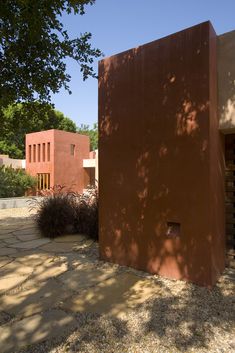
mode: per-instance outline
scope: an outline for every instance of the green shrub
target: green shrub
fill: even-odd
[[[33,177],[29,175],[22,169],[14,169],[11,167],[0,166],[0,198],[11,197],[17,197],[24,196],[26,191],[35,187],[36,185],[36,178]]]

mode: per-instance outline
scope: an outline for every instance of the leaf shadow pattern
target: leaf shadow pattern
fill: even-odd
[[[161,289],[160,293],[127,313],[126,319],[119,319],[111,316],[92,313],[77,313],[78,328],[72,332],[61,342],[46,342],[38,346],[39,352],[45,352],[52,347],[59,349],[63,352],[79,352],[83,353],[92,352],[115,352],[120,353],[125,351],[138,352],[164,353],[169,352],[212,352],[217,351],[233,353],[235,345],[234,338],[235,317],[234,304],[235,274],[232,270],[232,277],[225,275],[212,291],[192,284],[184,283],[180,281],[166,280],[158,277],[152,278]],[[32,353],[33,349],[21,352]],[[97,298],[97,306],[100,300]],[[107,299],[102,297],[102,301]]]
[[[35,271],[30,276],[29,280],[33,282],[28,286],[26,281],[21,288],[13,287],[10,292],[19,299],[9,304],[16,314],[15,321],[26,317],[31,318],[41,312],[53,313],[57,310],[66,316],[58,320],[56,327],[39,315],[30,330],[30,336],[25,336],[23,327],[13,327],[9,334],[15,338],[15,347],[9,351],[27,353],[56,351],[67,352],[122,352],[133,346],[132,352],[168,352],[174,350],[178,352],[188,352],[197,350],[201,353],[209,350],[212,344],[228,352],[233,352],[232,334],[235,322],[234,302],[235,282],[235,272],[227,270],[216,286],[211,290],[181,281],[170,280],[115,265],[111,265],[98,260],[97,250],[90,253],[82,247],[77,246],[75,252],[63,252],[51,257],[49,262],[43,256],[50,254],[39,249],[24,251],[17,254],[14,262],[20,266],[12,267],[12,261],[6,273],[10,275],[20,270],[21,264],[35,267]],[[69,309],[60,308],[60,303],[76,294],[86,293],[86,289],[82,292],[76,281],[79,281],[79,271],[84,272],[87,282],[91,281],[91,273],[86,269],[91,263],[95,264],[95,268],[101,268],[106,275],[108,268],[114,267],[114,272],[117,271],[117,275],[111,276],[111,280],[102,277],[101,284],[105,286],[107,290],[101,295],[97,295],[97,282],[93,282],[91,287],[87,288],[95,294],[93,298],[94,307],[103,307],[110,299],[110,293],[116,293],[120,285],[119,272],[133,273],[133,280],[126,283],[120,295],[112,301],[105,314],[86,311],[77,313]],[[147,284],[140,284],[136,293],[136,286],[146,275],[150,288],[153,284],[156,288],[156,294],[126,312],[126,317],[121,319],[109,315],[113,308],[123,303],[129,298],[136,302],[140,297],[144,298]],[[69,275],[75,267],[78,271],[77,278]],[[32,342],[39,334],[43,338],[41,343]],[[68,282],[61,281],[60,277],[68,273]],[[66,263],[68,267],[67,271],[60,273],[61,267]],[[20,350],[22,341],[27,342],[28,346]],[[1,294],[0,299],[4,301],[5,294]],[[27,314],[23,308],[32,309]],[[25,292],[32,290],[28,295],[24,297]],[[51,269],[55,276],[51,277]],[[222,341],[223,336],[227,338]]]
[[[234,292],[235,288],[234,277],[232,282],[224,276],[220,281],[212,290],[188,284],[178,293],[174,294],[174,287],[171,295],[152,300],[147,306],[150,313],[150,318],[145,328],[145,333],[152,332],[160,337],[167,336],[169,344],[175,347],[180,351],[191,351],[204,349],[210,351],[211,342],[218,340],[223,346],[223,339],[224,335],[230,335],[230,339],[231,347],[226,339],[224,342],[224,351],[232,351],[234,347],[233,335],[235,327],[235,312],[234,303],[235,299]],[[161,326],[156,324],[157,321],[161,322]]]
[[[209,21],[164,38],[127,51],[101,61],[99,67],[99,171],[100,183],[99,187],[100,203],[99,207],[100,241],[100,254],[102,259],[173,278],[182,279],[207,286],[213,285],[223,270],[225,261],[224,190],[224,173],[223,140],[218,129],[218,121],[214,110],[216,106],[216,82],[212,81],[216,75],[215,62],[211,60],[216,48],[216,36]],[[174,236],[168,236],[168,223],[175,223],[179,225],[179,232]]]

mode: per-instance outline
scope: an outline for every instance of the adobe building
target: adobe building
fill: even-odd
[[[26,170],[31,176],[36,176],[38,181],[37,190],[48,189],[56,185],[60,185],[64,186],[68,189],[81,193],[89,185],[95,185],[95,178],[98,178],[97,160],[98,152],[90,152],[90,141],[88,136],[59,130],[52,129],[50,130],[32,133],[26,135]]]
[[[144,45],[99,61],[99,174],[101,182],[99,186],[99,223],[100,255],[102,259],[171,278],[187,280],[202,285],[213,286],[226,265],[234,263],[235,249],[235,71],[235,31],[223,35],[218,37],[209,21]]]

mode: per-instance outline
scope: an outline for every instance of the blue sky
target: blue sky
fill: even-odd
[[[117,53],[160,38],[183,29],[205,21],[210,20],[214,27],[217,34],[221,34],[235,29],[235,0],[141,0],[96,0],[95,5],[86,7],[86,14],[82,16],[65,15],[62,21],[72,37],[78,36],[82,33],[87,31],[93,33],[92,42],[93,46],[97,47],[102,50],[106,57]],[[60,93],[52,96],[52,101],[55,105],[55,108],[61,111],[78,125],[82,124],[92,124],[98,121],[98,80],[90,78],[83,83],[78,64],[67,60],[68,73],[72,76],[70,86],[73,93],[70,95],[62,89]],[[98,67],[98,60],[94,65],[96,72]]]

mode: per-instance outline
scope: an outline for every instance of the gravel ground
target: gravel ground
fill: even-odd
[[[213,291],[180,281],[170,280],[156,276],[151,276],[139,271],[129,270],[141,276],[146,276],[159,284],[160,288],[158,296],[147,301],[130,314],[126,320],[121,320],[103,315],[85,314],[77,314],[78,328],[65,337],[60,337],[21,351],[21,353],[66,353],[70,352],[93,353],[159,353],[192,352],[235,353],[235,271],[227,269]],[[124,266],[120,271],[129,271]],[[99,266],[106,266],[101,261]]]
[[[20,353],[70,353],[74,352],[87,353],[164,353],[185,352],[202,353],[206,352],[219,353],[235,353],[235,271],[227,269],[213,290],[203,288],[181,281],[175,281],[156,276],[152,276],[142,272],[115,265],[120,271],[129,271],[157,282],[159,286],[159,292],[157,296],[150,299],[129,314],[128,319],[122,320],[103,315],[87,314],[75,314],[78,324],[76,329],[65,336],[58,337],[21,350]],[[0,223],[4,223],[18,217],[29,217],[30,213],[27,208],[0,210]],[[98,267],[107,266],[104,262],[98,261],[97,245],[84,250],[84,254],[93,258]]]

